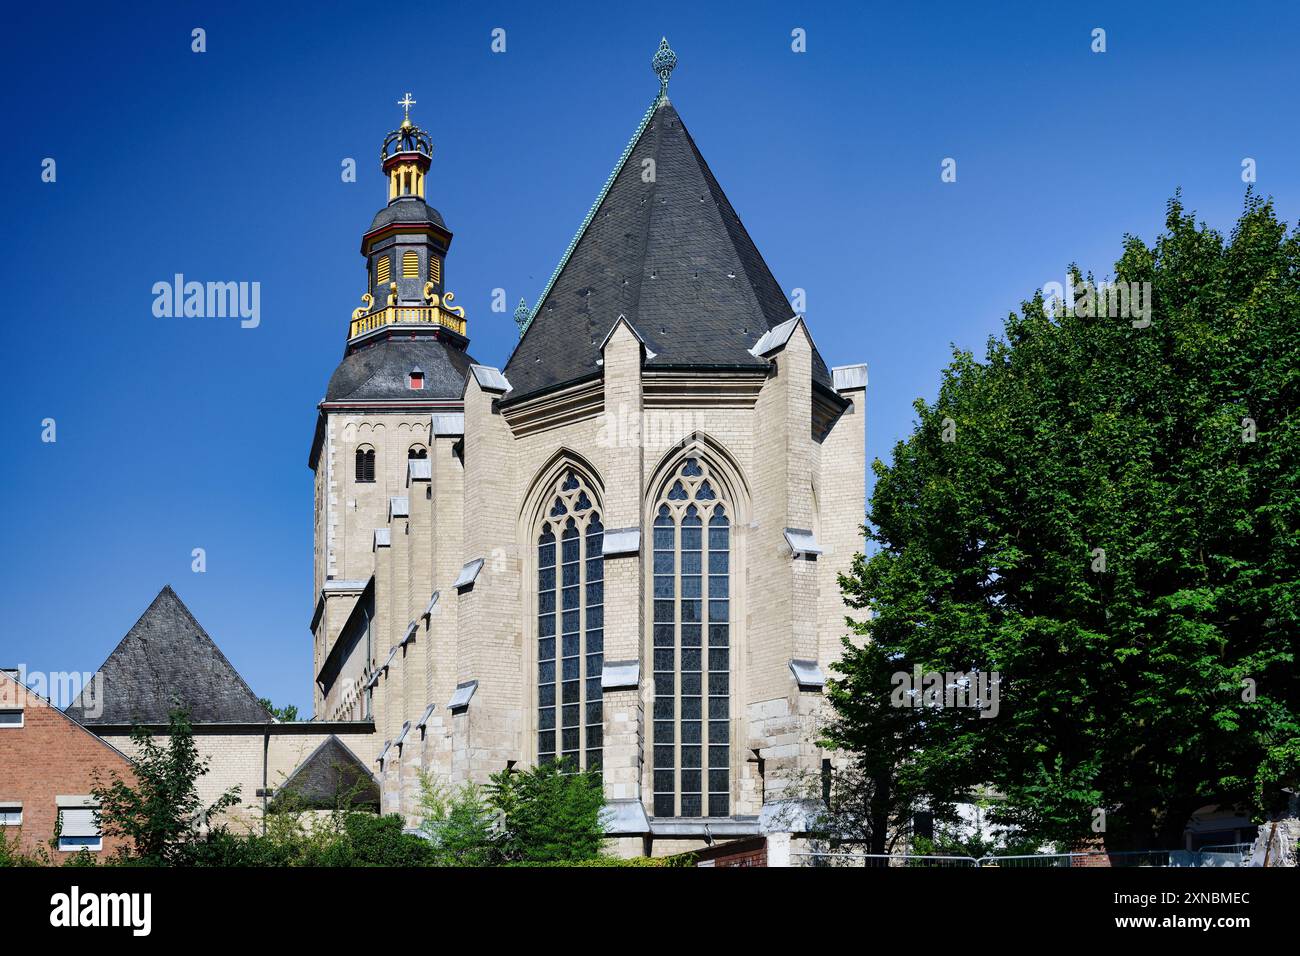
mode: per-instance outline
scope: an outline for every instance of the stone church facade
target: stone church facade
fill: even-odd
[[[836,580],[862,546],[866,366],[826,368],[803,317],[795,314],[666,94],[674,57],[665,42],[654,60],[660,89],[535,307],[519,309],[520,340],[502,369],[476,363],[469,351],[470,318],[455,304],[451,229],[426,199],[433,141],[407,118],[382,148],[389,198],[361,239],[368,287],[319,411],[309,462],[315,476],[313,661],[315,720],[374,722],[382,808],[415,816],[421,773],[452,786],[505,769],[559,759],[600,771],[611,811],[609,829],[624,854],[671,852],[734,836],[798,834],[801,803],[829,757],[815,745],[825,677],[839,653],[845,610]]]

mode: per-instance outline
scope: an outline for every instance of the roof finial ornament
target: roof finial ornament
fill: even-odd
[[[514,313],[514,318],[521,338],[530,316],[530,310],[525,299],[521,297],[520,301]]]
[[[665,36],[663,37],[657,51],[652,59],[652,68],[659,77],[660,81],[660,97],[666,97],[669,76],[675,67],[677,62],[676,54],[669,46]]]
[[[397,105],[402,106],[405,112],[405,116],[402,126],[407,128],[411,125],[409,117],[410,106],[416,105],[416,100],[412,98],[410,93],[406,92],[403,99],[398,101]]]

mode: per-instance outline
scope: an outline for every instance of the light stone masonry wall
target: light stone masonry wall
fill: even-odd
[[[638,800],[651,812],[648,713],[654,694],[649,635],[648,522],[665,482],[687,454],[705,457],[732,489],[732,802],[734,819],[754,819],[769,804],[793,798],[819,772],[824,755],[814,744],[825,704],[820,692],[799,689],[789,668],[792,658],[815,660],[825,674],[839,654],[845,610],[836,579],[859,549],[865,501],[864,389],[843,392],[849,405],[824,436],[813,436],[812,344],[801,322],[774,360],[767,379],[708,378],[648,386],[644,347],[627,323],[619,323],[605,344],[599,394],[545,398],[534,408],[497,408],[503,397],[469,377],[464,395],[464,438],[430,435],[427,417],[378,411],[329,415],[333,477],[322,482],[318,502],[340,498],[338,525],[318,514],[317,537],[333,535],[334,547],[318,546],[318,572],[332,556],[336,580],[377,580],[373,666],[380,665],[414,619],[417,634],[372,690],[376,732],[366,758],[382,777],[384,807],[417,819],[421,771],[443,785],[457,785],[536,758],[536,540],[541,503],[557,474],[570,465],[590,478],[605,529],[636,528],[642,532],[640,553],[605,560],[605,661],[640,661],[640,685],[604,693],[604,781],[608,800]],[[370,443],[384,462],[373,485],[357,486],[350,478],[355,448]],[[824,551],[818,560],[793,557],[783,535],[786,528],[810,528]],[[435,706],[424,731],[414,727],[380,772],[373,759],[406,721],[416,721],[429,703]],[[419,442],[429,449],[431,480],[406,481],[406,450]],[[655,855],[701,846],[703,841],[683,835],[653,838]],[[481,558],[485,563],[474,585],[459,592],[451,586],[466,562]],[[469,706],[452,714],[447,708],[458,682],[479,682]],[[626,834],[611,843],[622,853],[642,853],[646,834]],[[336,637],[347,607],[327,608],[326,643]],[[388,517],[391,495],[407,496],[410,515]],[[374,548],[374,528],[388,528],[391,546]],[[435,589],[441,595],[430,616],[422,613]],[[655,428],[637,431],[654,415]]]
[[[336,726],[329,732],[303,732],[301,722],[291,731],[284,725],[270,725],[264,730],[250,726],[227,730],[212,726],[195,725],[194,744],[200,758],[207,761],[210,771],[197,779],[197,791],[204,806],[210,806],[225,792],[238,787],[240,803],[215,822],[227,822],[234,830],[260,829],[263,800],[257,796],[258,790],[279,788],[295,769],[333,733],[365,763],[372,764],[376,756],[375,735],[362,727],[352,731]],[[129,734],[102,734],[104,740],[133,759],[138,755],[138,749]],[[165,732],[154,734],[158,743],[165,744]]]

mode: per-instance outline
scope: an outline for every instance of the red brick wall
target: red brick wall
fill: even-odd
[[[767,867],[766,847],[726,857],[719,857],[714,864],[717,867]]]
[[[716,867],[767,867],[766,838],[761,836],[727,841],[695,852],[698,865],[710,865]]]
[[[28,853],[47,846],[54,833],[57,817],[56,795],[90,795],[97,771],[106,784],[112,772],[130,780],[131,765],[127,758],[49,704],[46,700],[25,690],[8,674],[0,673],[0,708],[22,707],[24,713],[22,728],[0,727],[0,802],[19,801],[22,805],[23,821],[20,827],[2,827],[11,842],[17,832],[21,848]],[[115,852],[121,840],[105,837],[97,856],[103,858]],[[56,851],[49,855],[56,864],[72,854]]]

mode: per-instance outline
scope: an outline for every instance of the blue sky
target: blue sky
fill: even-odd
[[[408,89],[436,146],[428,194],[455,234],[446,280],[468,312],[472,354],[486,364],[503,364],[516,336],[510,314],[490,311],[492,289],[534,301],[657,89],[648,61],[663,33],[680,57],[670,88],[674,103],[784,289],[805,288],[810,329],[829,364],[869,363],[868,457],[885,456],[912,424],[911,401],[933,395],[952,343],[979,351],[1009,311],[1073,262],[1107,275],[1126,232],[1152,239],[1175,187],[1207,223],[1228,230],[1242,206],[1241,160],[1256,159],[1259,188],[1291,223],[1300,207],[1300,134],[1293,113],[1300,11],[1285,4],[866,4],[647,4],[33,4],[6,11],[0,43],[5,146],[0,158],[4,229],[0,270],[8,296],[0,505],[6,626],[0,638],[0,664],[49,671],[93,671],[166,582],[171,583],[258,693],[310,709],[312,475],[306,465],[316,410],[365,280],[358,239],[387,196],[376,159],[382,138],[401,119],[395,101]],[[231,319],[155,319],[151,287],[178,272],[197,280],[261,282],[261,325],[247,330]],[[192,28],[207,30],[207,52],[191,52]],[[41,442],[42,419],[57,420],[57,443]],[[357,159],[358,182],[341,182],[341,162]],[[940,182],[941,162],[957,160],[957,182]],[[506,53],[491,52],[491,30],[506,29]],[[206,549],[207,572],[191,572],[193,548]],[[57,182],[40,181],[44,158],[57,160]],[[1106,29],[1106,53],[1090,51],[1095,27]],[[793,29],[806,30],[807,52],[791,51]]]

